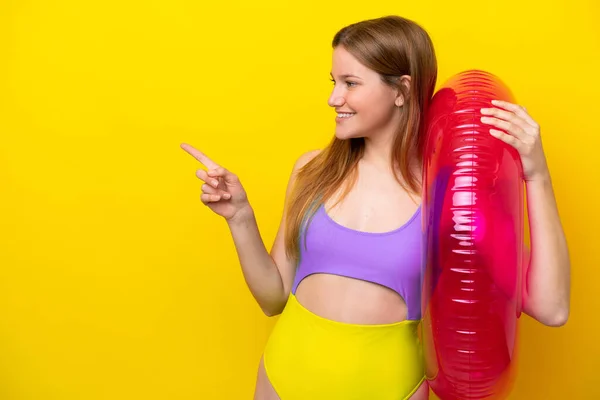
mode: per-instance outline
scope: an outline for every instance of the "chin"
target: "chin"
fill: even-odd
[[[338,139],[342,140],[346,140],[356,138],[364,137],[364,135],[357,132],[348,131],[344,132],[345,131],[339,132],[341,131],[337,130],[335,132],[335,137]]]

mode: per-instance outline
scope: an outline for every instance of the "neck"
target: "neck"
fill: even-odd
[[[361,161],[370,165],[383,173],[395,174],[399,179],[404,180],[401,174],[399,166],[392,157],[393,147],[393,136],[386,140],[387,139],[379,138],[365,138],[365,150]],[[420,179],[420,175],[422,172],[422,166],[415,161],[409,167]]]
[[[391,164],[394,138],[392,134],[388,135],[378,135],[375,137],[365,137],[365,150],[362,158],[364,162],[366,162],[382,170],[389,171],[393,170]]]

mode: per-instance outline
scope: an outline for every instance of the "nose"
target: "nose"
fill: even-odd
[[[339,107],[343,105],[344,105],[345,101],[344,97],[340,91],[338,89],[334,88],[328,100],[328,105],[331,107]]]

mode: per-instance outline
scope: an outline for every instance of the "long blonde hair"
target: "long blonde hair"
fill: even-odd
[[[384,83],[402,91],[405,100],[402,109],[402,116],[394,142],[391,163],[398,166],[403,179],[395,178],[409,193],[417,194],[421,191],[420,180],[412,167],[421,163],[424,140],[422,132],[422,120],[432,96],[437,78],[437,62],[432,42],[427,32],[415,22],[398,16],[388,16],[352,24],[343,28],[333,37],[332,48],[342,46],[362,64],[378,73]],[[364,152],[365,144],[363,137],[341,140],[334,136],[328,146],[298,171],[286,211],[285,247],[287,256],[297,261],[300,253],[300,233],[319,206],[333,196],[345,182],[345,189],[335,204],[347,195],[357,179],[357,165]],[[403,75],[409,75],[411,79],[408,91],[398,80]]]

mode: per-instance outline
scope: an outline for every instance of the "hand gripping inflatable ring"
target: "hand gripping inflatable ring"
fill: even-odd
[[[511,92],[497,77],[483,71],[469,70],[452,77],[435,93],[427,115],[423,177],[423,223],[425,268],[422,302],[423,319],[422,330],[427,379],[434,392],[443,400],[497,399],[506,397],[512,387],[516,354],[517,321],[521,312],[523,257],[523,192],[522,167],[518,151],[488,133],[491,126],[480,123],[480,108],[493,107],[491,100],[496,99],[514,102]]]

